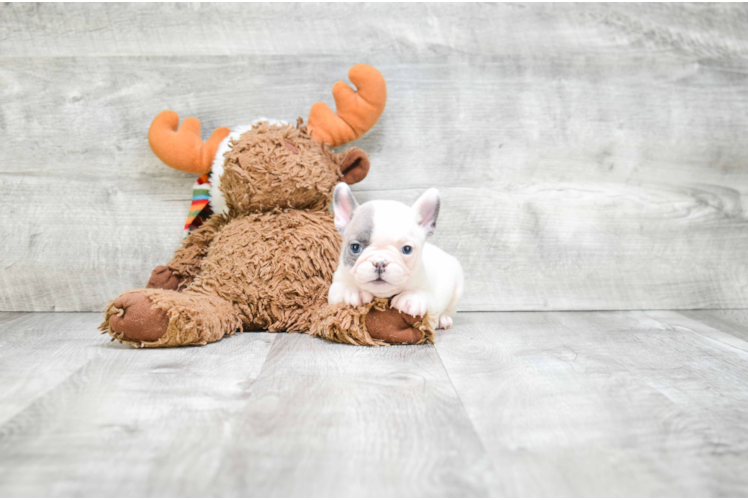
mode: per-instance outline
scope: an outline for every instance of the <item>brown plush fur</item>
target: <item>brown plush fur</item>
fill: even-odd
[[[190,345],[202,345],[219,340],[226,335],[232,335],[243,326],[232,312],[232,305],[217,297],[170,290],[150,289],[140,289],[123,294],[125,299],[123,303],[117,304],[117,300],[111,302],[104,313],[105,319],[100,328],[104,332],[108,332],[113,338],[137,347],[166,347]],[[165,316],[167,321],[161,336],[155,339],[129,338],[127,323],[118,328],[116,317],[132,315],[132,308],[141,304],[149,309],[144,315],[146,324],[161,322],[161,318]],[[141,320],[139,315],[135,320]]]
[[[234,313],[245,326],[253,326],[272,331],[308,331],[313,310],[325,303],[337,256],[340,251],[340,238],[334,227],[332,215],[323,211],[276,209],[271,212],[247,215],[230,220],[217,236],[202,263],[200,275],[184,291],[220,297],[234,305]]]
[[[389,308],[389,299],[377,298],[374,302],[354,308],[342,304],[326,305],[317,310],[313,318],[310,334],[338,342],[357,345],[378,346],[385,346],[391,344],[421,344],[427,342],[433,342],[434,331],[428,326],[430,321],[428,315],[423,318],[416,318]]]
[[[183,288],[189,285],[201,272],[201,265],[203,260],[207,254],[209,246],[213,240],[227,222],[227,218],[219,214],[214,214],[201,226],[197,230],[192,232],[184,241],[181,248],[176,251],[173,258],[166,267],[181,279],[180,287]]]
[[[308,135],[303,125],[295,126],[270,125],[266,122],[256,126],[249,132],[242,135],[225,156],[224,173],[221,178],[221,188],[233,215],[271,210],[277,207],[326,211],[330,203],[333,189],[339,178],[338,156],[331,153],[328,149]]]
[[[335,184],[339,181],[348,153],[334,154],[310,136],[300,120],[298,126],[259,124],[241,136],[226,154],[221,186],[229,211],[228,215],[215,214],[200,228],[188,236],[167,267],[171,276],[161,270],[152,276],[152,281],[173,286],[178,278],[180,291],[152,288],[137,290],[122,295],[108,305],[101,329],[116,339],[141,347],[197,345],[216,341],[239,330],[255,330],[307,332],[336,341],[362,345],[387,345],[382,339],[410,339],[413,343],[431,341],[433,332],[422,322],[401,320],[397,312],[398,327],[392,320],[378,322],[387,330],[376,340],[367,329],[367,315],[386,311],[386,301],[356,308],[327,305],[327,294],[340,250],[341,240],[328,209]],[[148,336],[133,334],[140,324],[149,325]],[[152,325],[162,324],[163,335],[154,334]],[[389,332],[390,324],[394,330],[408,330],[405,335]]]

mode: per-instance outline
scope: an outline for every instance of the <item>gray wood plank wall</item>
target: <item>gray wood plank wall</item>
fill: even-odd
[[[0,311],[96,311],[120,292],[143,284],[153,266],[166,262],[178,244],[194,177],[167,169],[149,150],[145,136],[152,116],[166,107],[201,119],[205,129],[245,123],[261,115],[294,120],[319,99],[332,104],[330,86],[358,61],[376,65],[388,80],[389,102],[379,125],[357,144],[372,156],[372,174],[356,188],[361,201],[383,196],[411,202],[422,189],[435,185],[442,191],[444,207],[435,242],[461,258],[469,280],[462,310],[528,310],[748,308],[748,225],[744,206],[748,188],[748,12],[745,4],[687,5],[542,5],[239,5],[5,4],[0,7],[0,200]]]

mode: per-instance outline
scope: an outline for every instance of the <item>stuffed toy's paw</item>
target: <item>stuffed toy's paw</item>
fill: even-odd
[[[227,335],[231,335],[242,330],[242,325],[232,304],[218,297],[194,292],[157,289],[139,289],[122,294],[110,303],[104,312],[104,321],[99,328],[102,333],[107,333],[115,340],[131,344],[136,347],[166,347],[196,345],[203,345],[220,340]]]
[[[380,340],[390,344],[420,344],[427,340],[433,342],[433,337],[429,334],[426,340],[427,331],[419,329],[419,325],[422,324],[422,318],[418,318],[389,307],[382,310],[374,309],[370,310],[365,319],[366,328],[373,339]]]
[[[332,341],[357,345],[378,346],[384,346],[392,344],[419,344],[429,342],[433,343],[434,330],[429,326],[431,322],[428,317],[417,318],[391,308],[387,299],[376,298],[373,302],[356,307],[340,304],[327,305],[318,310],[312,321],[310,331],[311,335],[328,339]]]
[[[151,276],[146,286],[148,288],[171,290],[178,290],[181,280],[179,276],[165,266],[161,265],[156,267],[152,272]]]
[[[100,328],[103,332],[109,332],[114,339],[133,344],[139,344],[143,342],[156,342],[166,333],[169,323],[169,319],[165,311],[154,307],[153,302],[144,291],[133,291],[121,295],[112,301],[105,312],[105,321]]]

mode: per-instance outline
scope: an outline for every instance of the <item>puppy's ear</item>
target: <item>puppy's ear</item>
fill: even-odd
[[[413,207],[417,215],[416,221],[426,232],[426,236],[429,237],[434,233],[436,226],[436,222],[439,214],[440,204],[440,197],[437,189],[431,188],[424,193],[415,203]]]
[[[339,155],[339,164],[342,175],[342,181],[350,185],[362,181],[368,173],[370,166],[370,162],[366,153],[362,150],[353,146]]]
[[[333,205],[335,226],[338,231],[342,234],[352,218],[354,212],[358,206],[358,204],[350,189],[346,183],[340,183],[336,185],[333,196]]]

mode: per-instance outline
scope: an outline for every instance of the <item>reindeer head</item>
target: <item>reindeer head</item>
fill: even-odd
[[[349,79],[358,87],[356,92],[343,82],[337,82],[333,88],[337,114],[321,101],[312,106],[307,127],[300,118],[296,125],[272,124],[266,121],[259,122],[242,134],[233,134],[224,127],[215,130],[208,142],[201,141],[199,120],[188,117],[178,130],[178,115],[170,111],[163,112],[154,119],[149,132],[149,142],[154,153],[169,166],[186,172],[203,174],[209,172],[222,141],[228,141],[229,150],[215,163],[224,167],[219,179],[212,179],[220,188],[230,213],[244,213],[270,210],[277,207],[304,209],[323,209],[329,206],[334,186],[341,181],[351,184],[361,181],[368,174],[369,162],[367,155],[359,148],[351,148],[341,153],[334,153],[328,148],[339,146],[359,138],[375,124],[384,109],[386,98],[386,87],[382,75],[370,65],[356,65],[349,70]]]

